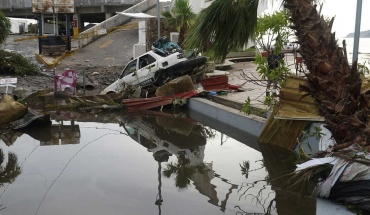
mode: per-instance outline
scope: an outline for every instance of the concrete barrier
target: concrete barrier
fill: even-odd
[[[258,137],[261,133],[266,123],[267,119],[258,116],[252,115],[246,115],[238,110],[219,104],[213,102],[206,99],[198,98],[190,98],[188,104],[189,109],[211,117],[218,121],[222,122],[228,125],[242,130],[250,134]]]
[[[108,29],[125,24],[131,20],[131,19],[132,18],[117,14],[101,23],[100,23],[89,29],[79,34],[79,41],[78,45],[80,49],[81,48],[87,45],[102,36],[99,32],[103,32]],[[124,11],[122,12],[129,13],[135,13],[144,12],[152,8],[157,4],[157,0],[145,0],[131,7]]]

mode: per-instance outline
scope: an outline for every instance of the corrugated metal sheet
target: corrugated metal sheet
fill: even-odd
[[[260,144],[267,144],[272,146],[276,146],[290,150],[294,148],[297,142],[298,137],[299,138],[303,131],[309,123],[308,121],[295,120],[291,120],[277,119],[273,117],[270,117],[267,122],[260,136],[259,135],[259,140]],[[277,112],[277,109],[273,113],[274,116]]]
[[[299,85],[305,85],[307,80],[303,78],[293,77],[289,77],[286,81],[280,92],[280,102],[278,107],[278,111],[275,118],[280,119],[302,120],[313,121],[325,121],[324,117],[320,116],[317,108],[312,97],[307,95],[307,93],[299,90]]]
[[[32,12],[35,13],[74,13],[74,0],[32,0]]]
[[[313,98],[309,96],[306,96],[306,93],[299,90],[299,84],[303,85],[306,84],[306,79],[295,77],[289,77],[286,81],[280,92],[280,100],[279,104],[275,109],[272,116],[267,122],[259,138],[259,142],[262,144],[267,144],[280,147],[291,150],[295,147],[297,140],[301,135],[306,126],[313,121],[324,121],[323,117],[319,116],[317,108],[315,106]]]

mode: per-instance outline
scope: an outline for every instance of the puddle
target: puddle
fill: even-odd
[[[55,215],[70,214],[89,215],[100,214],[226,214],[287,214],[287,210],[292,214],[316,214],[313,199],[303,200],[298,205],[296,196],[282,190],[274,191],[271,183],[266,181],[273,172],[264,166],[273,163],[273,169],[278,170],[279,161],[270,159],[265,162],[261,153],[247,144],[247,139],[243,143],[215,130],[205,126],[189,118],[177,118],[161,113],[161,116],[125,116],[117,114],[107,114],[103,116],[96,114],[79,115],[71,112],[52,113],[52,124],[34,131],[24,130],[20,132],[1,134],[0,146],[4,155],[1,172],[6,173],[1,180],[0,195],[1,214],[34,214],[42,215],[51,214]],[[266,149],[263,156],[269,156]]]

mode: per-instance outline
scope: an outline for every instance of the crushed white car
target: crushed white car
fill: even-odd
[[[157,49],[152,50],[134,59],[128,63],[116,81],[104,89],[100,94],[117,93],[121,92],[129,85],[140,86],[143,88],[150,86],[160,86],[168,81],[180,76],[186,74],[193,69],[202,65],[207,61],[206,57],[197,56],[189,59],[183,56],[182,52],[176,52],[168,54],[168,55]]]

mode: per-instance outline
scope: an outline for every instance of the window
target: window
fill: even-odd
[[[171,7],[170,9],[170,5],[166,5],[164,6],[163,7],[163,11],[170,11]]]
[[[120,76],[120,78],[122,78],[136,71],[136,69],[137,59],[136,59],[132,61],[128,64],[127,65],[124,70]]]
[[[146,67],[146,66],[151,64],[155,62],[157,60],[154,57],[148,54],[146,55],[145,55],[139,58],[139,69]]]
[[[168,66],[168,62],[166,61],[162,63],[163,68],[164,67]]]

